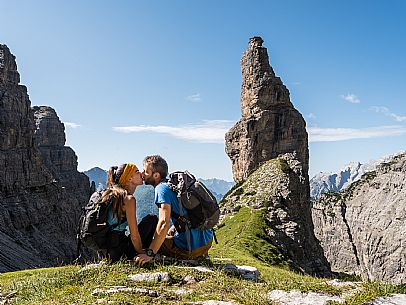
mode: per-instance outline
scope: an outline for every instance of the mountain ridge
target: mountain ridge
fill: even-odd
[[[405,153],[405,151],[400,151],[393,154],[385,155],[378,159],[370,160],[364,163],[362,163],[355,161],[350,162],[343,166],[335,172],[321,172],[313,176],[310,180],[310,195],[312,199],[318,199],[323,193],[336,192],[349,188],[351,184],[361,179],[362,175],[375,170],[379,164],[389,162],[398,155]]]

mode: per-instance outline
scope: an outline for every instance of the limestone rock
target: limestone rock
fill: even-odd
[[[226,145],[226,151],[232,162],[233,175],[236,182],[240,182],[247,178],[259,165],[266,161],[274,158],[281,154],[296,152],[297,158],[301,163],[304,175],[308,176],[308,138],[303,117],[293,106],[290,100],[290,93],[281,80],[274,72],[270,65],[266,48],[262,47],[263,40],[259,37],[252,37],[249,42],[248,47],[241,58],[242,76],[241,105],[242,119],[225,135]]]
[[[20,76],[17,70],[17,64],[16,66],[15,56],[11,54],[11,53],[7,46],[5,45],[0,44],[0,82],[4,85],[18,85],[20,81]]]
[[[230,213],[242,206],[247,206],[263,210],[268,227],[267,231],[268,241],[276,247],[278,251],[291,260],[296,268],[307,273],[323,276],[330,275],[329,266],[322,249],[314,235],[311,215],[307,181],[303,174],[301,163],[295,158],[295,154],[284,154],[279,157],[268,161],[263,164],[255,171],[240,185],[231,191],[229,195],[223,199],[221,209],[223,214]]]
[[[260,273],[258,269],[254,267],[250,266],[241,266],[232,264],[228,263],[230,264],[214,264],[214,267],[220,270],[221,270],[227,274],[234,275],[238,275],[242,278],[246,280],[250,280],[255,282],[259,280],[260,276]]]
[[[406,295],[404,294],[395,294],[393,295],[384,297],[380,297],[371,302],[366,303],[366,305],[402,305],[406,304]]]
[[[129,279],[136,282],[168,282],[171,280],[170,276],[168,272],[158,272],[154,273],[142,273],[131,275],[128,276]]]
[[[64,125],[59,119],[54,109],[47,106],[34,106],[33,109],[36,127],[34,137],[42,156],[43,161],[48,170],[50,170],[54,178],[64,186],[69,193],[76,193],[76,195],[80,197],[81,202],[86,202],[88,199],[90,191],[84,190],[83,186],[87,186],[89,182],[87,176],[83,173],[78,173],[77,168],[78,164],[76,155],[72,148],[65,146],[65,129]],[[82,190],[84,192],[78,192],[78,190]]]
[[[311,292],[303,293],[297,290],[287,291],[277,290],[273,290],[268,294],[268,298],[272,301],[282,305],[295,305],[299,304],[306,305],[326,305],[331,302],[344,303],[344,299],[340,297],[336,296],[328,295],[323,293],[319,293]]]
[[[351,185],[349,189],[339,193],[324,195],[317,201],[313,203],[312,213],[316,236],[321,242],[325,255],[331,264],[332,270],[358,274],[364,279],[385,281],[398,284],[406,282],[406,250],[405,246],[406,240],[406,154],[402,154],[393,158],[391,162],[381,164],[376,171],[367,173],[357,182]]]
[[[60,121],[54,109],[50,107],[46,106],[35,106],[31,108],[34,112],[35,124],[36,124],[35,137],[37,141],[37,146],[64,146],[66,141],[64,124]]]
[[[49,125],[48,129],[37,128],[26,87],[19,84],[19,76],[14,56],[10,52],[7,46],[0,44],[0,168],[0,230],[0,272],[31,268],[59,265],[65,262],[69,262],[75,257],[76,243],[76,228],[81,208],[87,200],[89,195],[89,182],[85,176],[77,172],[77,163],[75,153],[69,148],[64,147],[64,138],[63,131],[55,125]],[[54,156],[46,161],[38,143],[48,143],[48,154]],[[68,154],[61,159],[61,150],[70,150]],[[38,126],[46,126],[41,123],[42,118],[37,118]],[[69,170],[66,170],[65,164],[69,164]]]
[[[185,276],[182,280],[182,282],[186,285],[192,285],[197,283],[196,279],[192,276],[190,275]]]

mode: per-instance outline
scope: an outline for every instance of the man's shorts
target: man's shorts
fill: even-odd
[[[189,251],[178,248],[174,243],[174,241],[173,237],[169,237],[171,238],[166,238],[159,251],[157,252],[159,253],[166,256],[171,257],[182,259],[195,259],[200,257],[204,257],[208,256],[208,252],[211,247],[212,243],[212,241],[211,241],[207,244],[203,246],[191,251],[191,253],[189,253]]]

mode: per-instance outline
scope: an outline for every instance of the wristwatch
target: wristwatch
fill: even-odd
[[[148,249],[150,248],[146,249],[145,250],[146,255],[150,257],[154,257],[155,255],[155,254],[152,249]]]

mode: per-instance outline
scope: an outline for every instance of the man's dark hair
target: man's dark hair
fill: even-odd
[[[151,166],[152,172],[158,172],[160,175],[161,179],[165,179],[168,174],[168,165],[164,158],[163,158],[159,155],[154,155],[145,157],[143,163],[146,164],[150,164]]]

